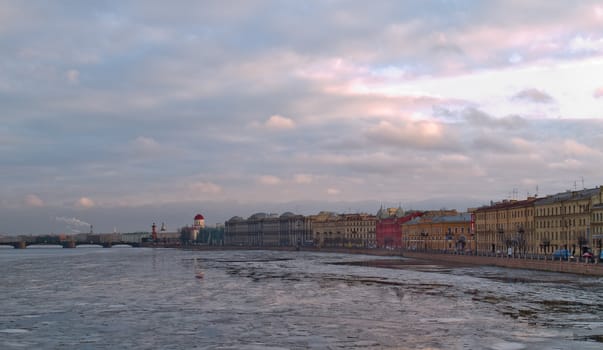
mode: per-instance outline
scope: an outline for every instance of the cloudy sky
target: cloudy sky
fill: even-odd
[[[14,1],[0,1],[0,233],[88,232],[91,223],[98,232],[148,230],[152,221],[166,222],[169,228],[190,224],[195,213],[204,213],[210,224],[262,211],[315,213],[321,210],[377,212],[378,205],[464,209],[497,200],[603,185],[603,4],[598,1],[251,1]]]

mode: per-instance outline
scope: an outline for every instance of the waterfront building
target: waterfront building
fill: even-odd
[[[568,249],[572,255],[580,255],[585,250],[589,249],[594,243],[591,234],[591,219],[599,210],[599,206],[602,202],[602,195],[603,187],[596,188],[562,192],[538,200],[535,204],[535,228],[536,234],[543,246],[543,252],[549,253],[559,249]],[[599,228],[599,221],[595,221],[594,229]]]
[[[313,245],[312,227],[312,223],[310,219],[302,215],[295,214],[291,212],[284,212],[279,219],[280,224],[279,239],[279,245],[283,246],[304,245]]]
[[[339,221],[343,224],[342,233],[343,231],[343,243],[345,247],[353,247],[374,248],[376,245],[376,224],[377,218],[376,216],[364,213],[357,213],[353,214],[343,214],[343,220]]]
[[[593,204],[591,211],[590,227],[591,239],[591,246],[596,256],[600,256],[603,248],[603,204],[600,199],[601,198],[596,198],[596,203]]]
[[[249,245],[248,240],[248,229],[246,220],[239,216],[234,216],[225,223],[224,241],[225,245],[231,245],[244,246]]]
[[[165,230],[167,231],[159,231],[157,234],[157,241],[169,244],[179,244],[181,241],[181,233],[179,232],[173,231],[169,231]]]
[[[151,238],[151,234],[148,232],[133,232],[131,233],[121,233],[121,241],[125,243],[130,243],[139,244]]]
[[[343,238],[340,226],[337,221],[341,219],[336,213],[325,211],[323,211],[315,215],[311,215],[310,218],[312,222],[312,234],[315,245],[319,247],[329,247],[340,246]]]
[[[424,215],[415,217],[402,225],[403,237],[403,248],[410,250],[432,250],[464,253],[475,249],[475,243],[470,229],[471,225],[471,214],[467,213],[458,213],[454,210],[448,210],[446,211],[431,211],[424,213]]]
[[[279,218],[277,214],[255,213],[247,219],[248,229],[248,241],[250,246],[278,246],[280,226],[279,225]]]
[[[524,200],[506,200],[478,208],[473,211],[475,237],[478,252],[489,253],[535,253],[540,249],[542,243],[539,238],[535,233],[534,215],[535,211],[534,207],[537,200],[534,196]]]
[[[247,219],[236,216],[225,222],[224,231],[224,241],[226,245],[257,246],[292,246],[304,244],[311,244],[312,238],[312,226],[311,219],[289,212],[279,215],[275,214],[257,213],[252,215]]]
[[[568,249],[571,254],[579,255],[585,250],[598,247],[603,236],[603,210],[602,187],[596,188],[562,192],[541,198],[530,197],[525,200],[507,200],[478,208],[474,212],[476,238],[479,252],[488,253],[530,253],[549,254],[559,249]]]
[[[320,212],[318,215],[311,216],[313,236],[317,245],[321,247],[345,247],[352,248],[356,247],[375,248],[376,236],[375,234],[377,217],[366,213],[342,214],[337,214],[330,212]]]
[[[376,215],[377,220],[375,233],[376,237],[376,248],[393,248],[397,249],[402,247],[402,224],[416,217],[424,215],[419,211],[404,213],[401,207],[395,208],[389,208],[385,209],[381,207]]]

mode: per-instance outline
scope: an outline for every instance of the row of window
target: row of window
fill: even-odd
[[[529,217],[533,216],[533,209],[520,209],[516,210],[513,210],[507,213],[506,211],[502,211],[496,212],[486,213],[487,220],[506,219],[508,213],[509,218],[522,218]],[[477,214],[480,216],[482,215]]]
[[[571,205],[573,206],[561,207],[553,207],[537,208],[537,215],[540,216],[561,215],[581,213],[585,213],[589,211],[589,205]]]
[[[419,228],[418,230],[414,229],[412,229],[408,230],[409,234],[417,234],[420,232],[433,232],[434,234],[449,233],[447,232],[454,233],[465,233],[465,232],[469,233],[470,231],[470,227],[453,227],[455,228],[450,227],[446,228],[443,232],[441,227],[437,227],[430,230],[423,230]]]
[[[533,223],[529,222],[523,222],[521,223],[499,224],[478,224],[476,225],[478,230],[481,231],[486,231],[490,230],[495,231],[503,230],[504,231],[519,230],[519,228],[528,229],[532,228]],[[512,228],[507,228],[510,227]]]
[[[603,212],[595,212],[597,213],[593,213],[593,221],[602,222],[603,220]]]
[[[566,220],[554,220],[538,221],[537,224],[537,228],[546,228],[565,227],[569,227],[576,226],[576,219],[570,219]],[[578,219],[578,226],[586,226],[587,224],[587,220],[585,219]]]

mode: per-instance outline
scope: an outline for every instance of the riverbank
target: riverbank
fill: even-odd
[[[348,248],[326,248],[302,247],[299,251],[306,251],[330,253],[357,254],[379,256],[401,257],[421,261],[425,263],[431,263],[435,262],[441,265],[470,265],[495,266],[509,268],[534,270],[567,273],[592,276],[599,276],[603,277],[603,264],[568,261],[539,260],[535,259],[514,257],[516,258],[486,256],[464,255],[441,253],[380,249]],[[182,249],[193,250],[265,250],[296,251],[295,247],[253,247],[231,246],[215,246],[200,245],[196,246],[183,246]],[[396,268],[396,265],[400,265],[399,259],[392,259],[379,262],[374,266],[383,267]]]

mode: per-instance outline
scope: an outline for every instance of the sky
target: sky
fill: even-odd
[[[169,229],[190,225],[195,214],[202,213],[210,225],[257,212],[315,214],[322,210],[375,213],[381,205],[417,209],[465,209],[504,199],[520,199],[603,185],[603,3],[596,1],[285,1],[0,1],[0,234],[86,233],[92,224],[95,232],[150,230],[151,222],[165,222]]]

